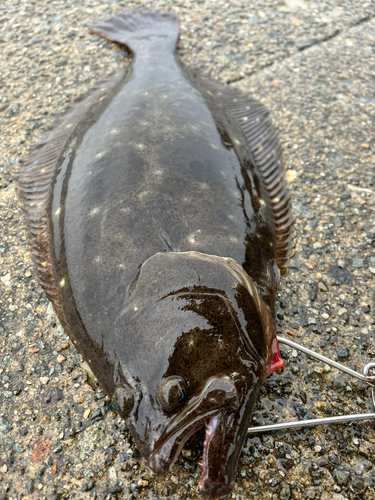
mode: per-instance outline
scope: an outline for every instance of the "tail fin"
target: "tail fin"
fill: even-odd
[[[131,51],[134,54],[151,45],[161,49],[174,51],[178,38],[178,15],[173,11],[166,12],[153,10],[148,11],[144,10],[125,10],[111,17],[97,21],[89,25],[93,32],[107,40],[126,45]]]

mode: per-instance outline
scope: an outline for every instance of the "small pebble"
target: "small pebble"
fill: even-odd
[[[362,268],[364,263],[363,259],[359,258],[354,258],[352,262],[352,266],[355,268]]]
[[[91,409],[87,409],[83,414],[83,418],[86,420],[87,420],[91,412]]]
[[[11,273],[9,273],[5,275],[1,277],[0,276],[0,281],[6,286],[10,286],[11,282],[10,281],[11,277]]]
[[[0,416],[0,436],[4,435],[11,431],[12,429],[12,424],[7,421],[3,416]]]
[[[361,478],[360,477],[356,477],[351,483],[354,488],[358,490],[359,490],[363,489],[365,485],[365,481]]]
[[[340,468],[336,468],[333,472],[333,476],[336,482],[339,486],[344,486],[348,483],[350,476],[350,472],[347,470]]]
[[[338,349],[337,350],[337,355],[339,359],[347,359],[349,357],[349,353],[347,349],[343,347]]]

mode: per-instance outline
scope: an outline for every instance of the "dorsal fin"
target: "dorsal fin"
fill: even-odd
[[[272,209],[277,239],[277,262],[281,275],[285,275],[293,254],[294,242],[294,218],[292,212],[291,201],[284,174],[284,165],[282,151],[278,139],[276,130],[273,125],[267,109],[259,102],[243,94],[237,89],[225,87],[206,77],[202,77],[204,84],[215,97],[220,99],[239,124],[247,140],[266,189],[268,193]]]
[[[88,95],[82,96],[75,100],[75,105],[56,121],[50,130],[35,145],[26,162],[15,174],[15,181],[21,205],[26,215],[26,219],[29,235],[29,241],[35,266],[36,276],[51,301],[62,324],[66,327],[66,320],[64,316],[60,298],[60,285],[54,271],[53,260],[53,248],[52,233],[50,225],[50,201],[54,183],[63,159],[66,147],[78,126],[93,106],[108,94],[123,77],[126,70],[122,70],[110,76],[107,80],[95,85]]]

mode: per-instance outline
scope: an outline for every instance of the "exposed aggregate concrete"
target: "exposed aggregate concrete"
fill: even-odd
[[[198,436],[187,445],[173,471],[164,478],[153,475],[142,460],[123,422],[117,417],[98,386],[89,381],[77,353],[66,336],[33,273],[21,217],[10,172],[25,161],[28,150],[70,102],[112,71],[130,62],[126,51],[91,34],[84,24],[127,7],[173,8],[179,12],[181,24],[180,53],[184,61],[224,83],[232,81],[268,106],[279,129],[283,145],[297,223],[296,255],[288,276],[281,282],[278,305],[278,329],[300,343],[361,371],[366,362],[375,362],[374,332],[375,260],[375,171],[374,167],[375,69],[375,2],[285,0],[281,1],[215,1],[145,2],[63,1],[5,1],[0,6],[0,125],[1,129],[0,202],[0,499],[171,498],[198,499],[197,487],[202,436]],[[233,498],[298,499],[375,499],[375,426],[370,422],[249,436],[240,460]],[[285,369],[269,378],[258,402],[253,424],[270,423],[373,409],[369,390],[363,384],[309,360],[305,356],[284,347]]]

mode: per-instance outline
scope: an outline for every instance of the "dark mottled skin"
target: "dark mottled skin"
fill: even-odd
[[[168,31],[149,36],[148,30],[157,25],[159,13],[151,13],[155,20],[146,26],[142,37],[133,26],[133,38],[113,17],[113,31],[106,28],[112,21],[93,25],[93,30],[109,39],[126,43],[135,56],[130,69],[106,97],[89,111],[71,136],[62,156],[50,201],[49,229],[53,244],[53,269],[60,287],[62,306],[70,334],[110,398],[120,386],[130,394],[131,405],[126,411],[118,405],[150,467],[157,472],[165,470],[175,461],[183,444],[196,429],[208,424],[203,462],[204,466],[201,487],[203,494],[213,498],[229,493],[234,483],[234,474],[253,406],[272,357],[273,324],[276,290],[280,276],[275,261],[276,238],[268,196],[241,128],[222,103],[216,100],[200,79],[184,67],[175,52],[176,19],[170,14]],[[188,387],[189,399],[177,412],[169,413],[162,409],[155,396],[162,379],[177,375],[184,378]],[[133,14],[135,27],[148,14]],[[234,259],[229,261],[207,255]]]

